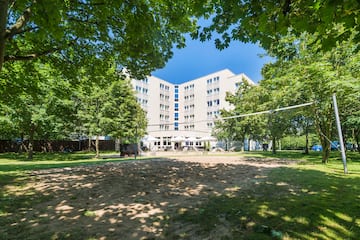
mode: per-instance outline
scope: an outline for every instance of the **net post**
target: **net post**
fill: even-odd
[[[334,93],[332,97],[333,98],[333,102],[335,114],[336,121],[339,138],[340,147],[341,151],[342,158],[344,169],[344,173],[346,174],[348,173],[346,161],[346,156],[344,144],[343,140],[341,127],[339,115],[338,110],[337,102],[336,98],[336,94]]]

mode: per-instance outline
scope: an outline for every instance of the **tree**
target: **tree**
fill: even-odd
[[[14,64],[12,69],[3,71],[0,78],[3,80],[9,78],[15,81],[5,81],[5,83],[0,91],[4,93],[0,103],[3,107],[3,119],[6,119],[7,126],[10,130],[11,134],[7,134],[7,138],[17,137],[28,140],[27,152],[30,160],[33,156],[33,147],[35,139],[54,139],[66,135],[67,126],[67,122],[71,121],[70,116],[73,111],[71,98],[69,98],[70,86],[60,77],[59,73],[55,71],[47,65],[35,61],[31,62],[21,62]]]
[[[110,55],[114,57],[118,66],[125,67],[130,73],[142,78],[156,68],[161,68],[172,55],[172,46],[184,47],[185,40],[182,34],[194,30],[196,20],[193,16],[194,3],[190,0],[173,2],[169,0],[159,1],[122,1],[60,0],[45,1],[23,0],[0,0],[0,72],[4,63],[12,64],[12,62],[40,59],[48,61],[51,57],[55,56],[73,64],[82,63],[90,56],[103,56]]]
[[[335,92],[338,98],[339,106],[341,106],[348,101],[355,105],[359,105],[359,100],[354,95],[359,87],[358,80],[354,75],[354,71],[349,68],[349,63],[354,63],[354,58],[358,58],[357,46],[352,39],[343,42],[330,51],[321,54],[316,50],[320,47],[314,41],[314,36],[307,34],[303,34],[300,38],[295,41],[293,37],[282,39],[284,43],[288,41],[287,47],[292,46],[294,50],[291,58],[286,58],[285,55],[275,63],[268,64],[264,69],[263,74],[269,88],[274,88],[281,98],[292,100],[288,102],[296,103],[313,102],[311,108],[314,125],[323,148],[323,163],[327,163],[330,152],[330,140],[335,136],[334,119],[334,113],[331,96]],[[342,117],[344,123],[352,114],[345,115],[343,112]]]
[[[99,136],[103,135],[107,135],[126,141],[132,141],[136,138],[144,135],[146,126],[145,114],[137,102],[129,80],[126,76],[118,72],[111,59],[105,59],[101,60],[97,58],[92,58],[93,64],[85,66],[79,71],[79,76],[82,78],[79,84],[78,89],[75,94],[76,102],[78,102],[78,124],[84,126],[83,132],[89,137],[89,141],[92,136],[96,136],[96,157],[99,157]]]
[[[262,100],[264,96],[261,91],[263,90],[258,86],[249,84],[249,82],[245,79],[243,79],[241,84],[237,90],[235,94],[227,93],[226,100],[227,101],[232,104],[235,108],[231,111],[231,115],[234,116],[249,113],[253,113],[259,110],[259,105]],[[259,116],[249,116],[240,118],[225,120],[228,121],[234,121],[234,128],[231,130],[236,137],[235,139],[244,143],[246,138],[250,143],[250,140],[262,140],[264,133],[265,128],[263,119]]]
[[[217,139],[221,141],[225,141],[226,146],[226,150],[228,150],[227,147],[228,147],[228,143],[232,141],[239,140],[237,137],[237,133],[235,130],[236,120],[234,119],[227,119],[225,120],[218,120],[214,122],[214,127],[212,130],[212,135],[214,135]],[[220,113],[221,117],[229,117],[234,115],[233,111],[229,111],[222,109],[221,111],[220,109],[221,115]]]
[[[199,29],[192,37],[204,40],[209,40],[214,31],[220,34],[221,38],[215,40],[216,46],[220,49],[226,48],[231,40],[239,40],[243,42],[250,42],[254,43],[258,42],[266,49],[270,49],[278,44],[279,40],[290,32],[298,37],[305,32],[317,34],[317,41],[321,42],[322,48],[328,50],[336,46],[336,43],[351,38],[353,27],[356,32],[355,41],[359,41],[360,37],[359,14],[360,3],[356,0],[338,1],[323,1],[319,0],[315,1],[300,0],[296,1],[288,0],[275,1],[263,0],[246,0],[242,1],[234,0],[222,1],[212,0],[199,9],[202,13],[205,19],[211,18],[212,22],[209,25]]]

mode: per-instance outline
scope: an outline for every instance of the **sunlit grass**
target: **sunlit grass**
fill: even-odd
[[[265,179],[259,179],[251,189],[238,189],[238,195],[213,197],[207,203],[199,205],[194,209],[183,210],[172,221],[185,223],[199,224],[198,235],[206,237],[219,226],[226,225],[229,229],[231,237],[225,239],[349,239],[360,239],[360,153],[348,153],[349,158],[348,163],[349,174],[344,174],[342,162],[338,152],[332,152],[329,164],[321,164],[321,154],[312,152],[310,156],[295,152],[282,152],[276,155],[266,152],[259,152],[255,153],[244,153],[248,156],[260,158],[284,158],[298,160],[302,160],[301,164],[278,168],[271,170]],[[169,232],[169,237],[178,238]]]

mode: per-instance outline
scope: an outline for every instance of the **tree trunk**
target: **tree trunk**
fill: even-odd
[[[0,72],[1,72],[4,61],[5,49],[6,38],[5,37],[7,21],[8,11],[9,1],[7,0],[0,0]]]
[[[89,135],[88,142],[88,152],[91,152],[91,143],[92,141],[90,136]]]
[[[272,140],[272,153],[275,154],[276,154],[276,137],[273,137]]]
[[[331,145],[329,141],[325,136],[321,135],[320,134],[320,139],[322,147],[322,163],[326,164],[328,161],[328,157],[329,159],[331,149]]]
[[[322,155],[322,163],[326,164],[327,162],[328,164],[328,160],[330,156],[331,146],[331,145],[326,139],[326,141],[322,143],[323,150]]]
[[[29,135],[28,152],[28,159],[31,160],[33,159],[33,153],[34,139],[35,127],[33,123],[32,122],[30,129]]]
[[[323,113],[321,116],[322,119],[319,119],[320,115],[318,112],[315,112],[315,116],[316,130],[320,139],[322,147],[322,163],[326,164],[330,155],[331,146],[330,145],[329,139],[331,139],[332,127],[333,122],[332,118],[332,114],[333,114],[332,108],[331,107],[327,113]]]
[[[308,155],[309,153],[309,134],[307,128],[306,130],[306,135],[305,133],[306,141],[305,152],[304,153]]]
[[[96,151],[96,155],[95,158],[99,158],[100,157],[99,150],[99,137],[97,134],[95,144]]]

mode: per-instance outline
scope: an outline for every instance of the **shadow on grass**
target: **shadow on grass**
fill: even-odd
[[[23,172],[21,171],[38,170],[43,169],[54,168],[73,167],[83,165],[99,164],[107,162],[112,162],[128,160],[131,158],[115,158],[116,155],[112,155],[112,158],[103,158],[95,159],[94,154],[88,153],[40,153],[36,154],[32,160],[27,159],[26,155],[22,154],[12,153],[7,153],[5,154],[0,154],[0,178],[3,173],[14,171]]]
[[[225,228],[229,231],[222,239],[334,239],[360,239],[360,176],[355,177],[325,173],[321,171],[311,170],[303,170],[292,168],[280,168],[272,171],[266,180],[258,183],[254,188],[244,191],[239,191],[236,196],[231,197],[224,195],[212,198],[205,204],[201,204],[196,208],[174,217],[174,222],[184,226],[192,224],[197,228],[188,230],[188,232],[195,231],[204,237],[210,237],[218,229]],[[189,239],[186,232],[177,232],[177,236],[173,235],[175,229],[170,228],[168,232],[170,238]]]

